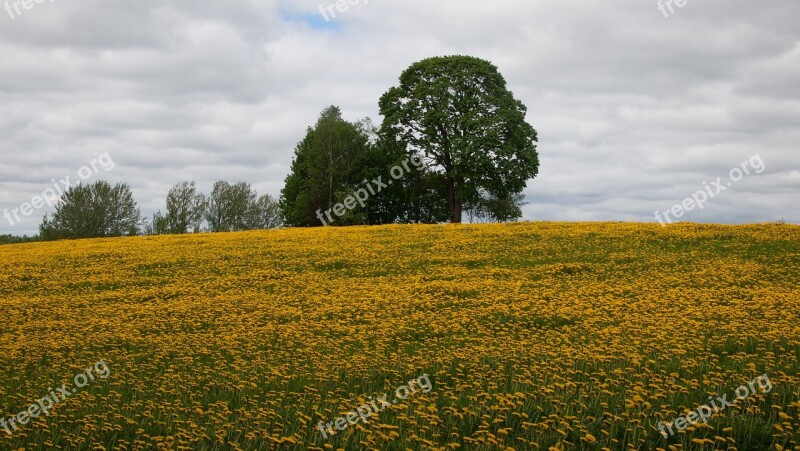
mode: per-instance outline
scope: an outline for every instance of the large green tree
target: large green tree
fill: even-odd
[[[322,226],[316,212],[328,210],[352,192],[354,186],[360,182],[361,169],[358,164],[361,155],[370,144],[369,139],[362,124],[344,121],[339,107],[331,106],[323,111],[314,127],[310,127],[302,141],[297,145],[290,172],[286,179],[280,198],[280,205],[283,212],[285,225],[294,226]],[[358,223],[362,222],[363,218],[350,215],[338,220],[337,224]]]
[[[432,58],[415,63],[401,74],[399,86],[392,88],[380,98],[380,111],[384,118],[381,128],[381,135],[404,145],[408,154],[418,153],[426,157],[429,167],[438,175],[446,193],[447,208],[450,222],[461,223],[465,203],[477,203],[485,193],[495,199],[511,199],[525,188],[527,181],[538,175],[539,163],[536,147],[537,134],[534,128],[526,122],[526,108],[507,88],[506,81],[495,66],[488,61],[468,56],[449,56]]]
[[[112,187],[107,181],[99,181],[92,184],[80,184],[69,188],[60,198],[51,219],[46,214],[40,228],[40,237],[46,240],[129,236],[137,234],[141,219],[140,211],[127,184],[117,184]]]

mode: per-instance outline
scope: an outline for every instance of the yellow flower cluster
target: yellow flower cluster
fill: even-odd
[[[0,414],[12,416],[96,361],[106,361],[112,377],[88,386],[11,436],[0,429],[0,449],[427,449],[800,449],[800,228],[786,225],[731,226],[600,223],[520,223],[501,225],[400,226],[303,229],[25,244],[0,247]],[[325,440],[315,426],[340,416],[422,374],[429,374],[434,388],[392,405],[371,418]],[[670,421],[765,373],[774,387],[665,439],[655,427],[659,421]]]

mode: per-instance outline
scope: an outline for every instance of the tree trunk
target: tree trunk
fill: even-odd
[[[452,179],[448,179],[447,185],[448,195],[448,208],[451,223],[458,224],[462,223],[462,205],[456,182]]]
[[[460,224],[462,223],[463,211],[463,206],[458,187],[456,187],[455,194],[455,212],[454,219],[453,223]]]
[[[329,191],[328,208],[333,208],[333,152],[331,148],[330,143],[328,143],[328,148],[329,166],[328,170],[329,172]]]

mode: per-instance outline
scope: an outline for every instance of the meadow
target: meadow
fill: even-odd
[[[0,413],[9,419],[95,363],[104,361],[111,375],[96,379],[11,435],[0,429],[0,449],[314,449],[438,450],[629,449],[800,449],[800,227],[775,224],[744,226],[605,223],[516,223],[499,225],[429,225],[304,229],[71,241],[0,246]],[[656,428],[760,376],[768,375],[773,389],[757,393],[672,436],[664,437]],[[325,438],[318,427],[426,374],[433,388],[413,394],[369,418]]]

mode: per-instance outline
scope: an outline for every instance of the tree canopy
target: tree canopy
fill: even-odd
[[[107,181],[99,181],[92,184],[79,184],[71,187],[63,194],[55,208],[55,212],[50,220],[46,214],[40,227],[40,237],[46,240],[129,236],[138,234],[140,219],[140,211],[127,184],[117,184],[112,187]]]
[[[281,226],[280,213],[276,201],[269,195],[259,196],[249,183],[241,182],[233,184],[223,181],[216,181],[206,204],[205,216],[210,232],[227,232],[275,228]]]
[[[477,204],[482,197],[509,202],[524,189],[528,180],[538,175],[539,163],[536,147],[537,132],[526,120],[527,109],[507,88],[505,80],[494,65],[482,59],[466,56],[451,56],[430,58],[413,64],[401,74],[399,85],[390,89],[380,98],[380,111],[384,118],[380,134],[387,139],[405,146],[407,152],[424,155],[428,159],[429,167],[438,174],[446,192],[449,221],[460,224],[465,204]]]
[[[194,181],[190,182],[183,182],[176,185],[168,192],[166,204],[167,209],[166,216],[166,224],[169,233],[176,234],[182,234],[192,231],[199,231],[206,205],[206,200],[204,195],[198,192]]]
[[[315,126],[307,129],[306,136],[298,144],[295,150],[295,155],[280,198],[280,205],[286,225],[296,226],[320,226],[317,211],[330,209],[342,200],[360,180],[362,169],[358,164],[369,144],[369,138],[363,124],[344,121],[339,107],[332,106],[323,110]],[[340,223],[363,223],[363,217],[357,219],[353,217],[354,213],[345,218]]]

